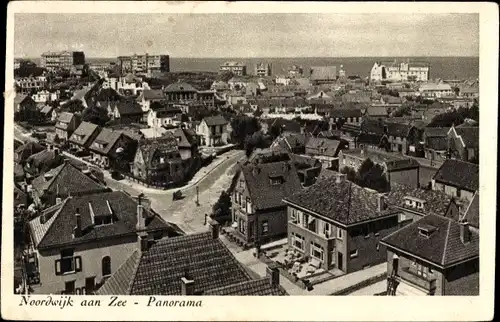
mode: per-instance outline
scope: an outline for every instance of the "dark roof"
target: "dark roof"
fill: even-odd
[[[331,139],[325,138],[316,138],[312,137],[307,141],[306,146],[306,153],[309,154],[326,156],[331,157],[336,157],[338,153],[339,148],[342,142],[338,140]]]
[[[312,157],[309,157],[304,155],[300,155],[292,153],[288,153],[289,156],[292,161],[297,169],[301,169],[315,167],[321,167],[321,165],[320,161]]]
[[[23,180],[25,175],[24,168],[18,163],[14,163],[14,180]]]
[[[389,208],[382,211],[378,211],[378,193],[372,190],[361,187],[347,180],[337,183],[335,178],[320,180],[313,185],[295,194],[284,199],[289,202],[314,212],[331,219],[342,225],[350,225],[367,220],[371,220],[394,213],[395,211]]]
[[[38,153],[32,155],[25,161],[31,166],[24,169],[30,173],[34,169],[38,170],[40,173],[47,171],[56,167],[63,163],[64,158],[58,151],[52,150],[46,150],[46,149]]]
[[[387,161],[385,163],[387,167],[388,171],[396,171],[411,168],[417,168],[421,165],[416,160],[411,158],[406,159]]]
[[[440,151],[444,151],[448,149],[448,137],[436,136],[425,137],[425,146],[426,148],[435,150]]]
[[[143,111],[136,101],[132,100],[122,100],[120,101],[115,103],[115,108],[119,110],[118,111],[121,116],[128,115],[134,115],[143,114]]]
[[[479,255],[479,234],[471,230],[471,241],[465,244],[461,242],[460,235],[460,228],[459,223],[451,219],[436,215],[430,214],[406,226],[384,238],[382,242],[390,246],[401,250],[429,261],[442,267],[446,267],[463,260],[477,258]],[[423,228],[428,227],[437,229],[428,237],[422,236],[419,231],[421,226]]]
[[[424,135],[427,137],[447,137],[447,134],[450,129],[449,127],[425,127],[424,130]]]
[[[137,215],[137,202],[132,197],[121,191],[115,191],[111,192],[104,192],[75,197],[70,197],[64,200],[59,210],[55,213],[44,223],[39,220],[44,216],[38,217],[32,220],[29,224],[35,244],[37,248],[48,248],[85,242],[89,242],[97,240],[115,238],[119,236],[136,233]],[[168,230],[169,226],[161,217],[150,210],[144,209],[145,214],[149,216],[146,221],[146,229],[149,231]],[[110,214],[111,211],[116,221],[112,224],[100,226],[94,226],[92,216],[97,215]],[[77,208],[79,209],[82,223],[82,237],[73,238],[73,229],[75,226],[75,215]]]
[[[385,122],[372,118],[365,118],[361,123],[360,127],[361,131],[367,133],[380,135],[384,135],[385,133],[384,128]]]
[[[471,226],[478,228],[479,228],[479,221],[480,223],[479,215],[480,217],[479,208],[480,208],[479,203],[479,191],[477,191],[474,196],[466,211],[465,215],[465,219],[469,222]]]
[[[284,137],[284,139],[291,149],[304,147],[305,148],[306,143],[309,138],[304,134],[296,133],[287,133]]]
[[[99,126],[95,124],[87,122],[82,122],[71,136],[69,139],[70,142],[78,144],[84,146],[86,146],[92,142],[88,142],[88,141],[95,132],[100,130]],[[81,136],[83,136],[82,140],[77,139]]]
[[[243,167],[242,173],[246,182],[246,185],[255,208],[259,210],[284,206],[282,199],[296,192],[301,189],[301,184],[294,165],[292,161],[286,162],[283,161],[279,162],[258,164],[249,164]],[[271,178],[277,178],[282,177],[283,182],[279,184],[271,184]]]
[[[330,117],[335,118],[339,118],[360,117],[362,116],[362,112],[361,109],[351,109],[344,108],[340,109],[331,109],[329,113],[330,113]]]
[[[57,122],[70,123],[75,114],[67,112],[63,112],[59,114],[57,120],[59,121]]]
[[[164,92],[197,92],[197,89],[195,88],[191,85],[187,83],[179,82],[171,84],[170,85],[165,88],[164,87]]]
[[[26,206],[28,206],[27,204],[28,200],[28,196],[27,193],[22,190],[15,184],[14,187],[14,205],[17,206],[22,204]]]
[[[447,159],[438,170],[432,178],[438,182],[439,182],[451,185],[470,191],[477,191],[479,188],[479,166],[476,164],[457,160]]]
[[[143,158],[145,164],[149,166],[153,166],[156,160],[155,155],[159,155],[163,153],[166,153],[178,151],[177,141],[171,132],[167,132],[166,135],[157,138],[140,140],[138,152],[139,150],[142,154]]]
[[[229,123],[228,122],[222,115],[218,115],[214,116],[206,117],[201,121],[205,121],[205,123],[209,126],[225,125]]]
[[[412,126],[408,124],[400,123],[386,122],[385,124],[387,127],[387,134],[391,136],[399,137],[403,137],[406,138],[411,130]]]
[[[65,163],[35,178],[32,183],[33,190],[37,191],[40,196],[43,196],[46,192],[57,193],[61,196],[65,197],[70,195],[74,196],[86,193],[95,193],[109,190],[83,173],[73,165],[70,163]]]
[[[117,131],[106,128],[102,128],[101,132],[98,135],[94,140],[90,148],[93,151],[98,152],[102,154],[107,155],[113,147],[123,133],[122,131]],[[102,148],[99,147],[99,144],[104,144],[104,147]]]
[[[273,286],[270,282],[268,277],[257,280],[246,281],[224,287],[219,288],[210,290],[204,293],[204,295],[211,296],[221,296],[226,295],[231,296],[283,296],[288,295],[285,290],[281,287]]]
[[[173,133],[174,137],[177,139],[178,143],[178,147],[185,148],[191,148],[196,142],[195,138],[196,134],[191,131],[187,129],[176,129]]]
[[[370,116],[387,116],[388,114],[388,112],[387,107],[368,107],[366,110],[366,114],[368,114]]]
[[[456,127],[454,128],[456,132],[461,138],[466,148],[479,148],[479,127]]]
[[[268,119],[268,124],[270,124],[270,126],[276,126],[281,127],[284,132],[289,132],[300,133],[301,127],[300,123],[294,120],[289,120],[282,118],[275,118],[273,119]]]
[[[32,155],[45,150],[45,147],[44,147],[37,142],[31,141],[18,147],[15,151],[17,158],[17,162],[22,162],[29,158]]]
[[[162,89],[145,89],[142,94],[142,97],[146,100],[161,100],[166,99],[166,97]]]
[[[438,215],[445,216],[452,199],[458,205],[463,207],[466,203],[448,195],[443,192],[419,188],[415,188],[405,185],[394,183],[391,186],[391,190],[386,195],[386,199],[388,204],[419,212],[426,214],[432,213]],[[424,209],[417,209],[410,206],[406,205],[405,200],[407,197],[421,200],[424,204]],[[458,221],[459,218],[453,218]]]
[[[203,294],[207,291],[245,282],[251,280],[249,275],[231,253],[220,239],[214,239],[211,233],[199,233],[190,235],[164,239],[160,240],[151,246],[149,250],[139,253],[134,253],[125,264],[97,291],[98,295],[181,295],[181,278],[188,274],[190,279],[194,280],[195,294]]]

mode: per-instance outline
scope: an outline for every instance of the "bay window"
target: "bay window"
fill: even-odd
[[[292,233],[292,243],[293,247],[299,250],[304,251],[304,243],[305,238],[295,233]]]
[[[310,249],[310,256],[321,261],[323,261],[324,257],[324,253],[323,248],[319,245],[313,242],[311,242]]]

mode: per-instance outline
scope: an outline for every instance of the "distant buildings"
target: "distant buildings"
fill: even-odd
[[[221,65],[220,64],[219,71],[221,73],[226,72],[230,72],[237,76],[244,76],[247,74],[246,65],[240,62],[226,62]]]
[[[310,77],[311,81],[314,85],[326,84],[330,84],[336,82],[337,78],[337,71],[336,66],[320,66],[314,67],[314,65],[311,69]]]
[[[303,75],[303,70],[302,66],[292,65],[288,70],[288,76],[293,77],[302,77]]]
[[[426,83],[428,84],[423,84],[419,87],[418,94],[423,97],[428,98],[438,98],[455,95],[450,85],[448,84],[442,83],[438,84]]]
[[[15,84],[17,88],[16,91],[22,94],[30,94],[30,93],[38,91],[42,89],[46,86],[47,82],[47,80],[45,76],[40,76],[36,77],[31,77],[19,78],[15,80]]]
[[[399,63],[396,61],[392,62],[375,62],[371,70],[370,77],[370,81],[385,81],[383,80],[392,81],[428,81],[429,75],[430,67],[428,63],[416,62],[410,62],[408,61]]]
[[[85,65],[85,56],[84,52],[78,51],[63,51],[61,52],[47,52],[42,54],[41,59],[41,67],[42,67],[50,71],[61,70],[70,70],[72,66],[81,65]]]
[[[271,76],[272,72],[272,66],[271,64],[261,63],[257,63],[255,66],[254,74],[257,76],[263,77],[267,76]]]
[[[135,54],[131,56],[122,56],[118,57],[118,62],[120,70],[122,74],[131,73],[139,73],[150,74],[156,72],[170,72],[169,55],[151,55],[147,53],[143,55],[139,55]]]
[[[36,64],[33,62],[29,60],[23,59],[15,59],[14,62],[14,69],[24,68],[35,67],[36,67]]]

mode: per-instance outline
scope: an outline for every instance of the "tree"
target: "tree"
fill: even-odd
[[[380,164],[376,164],[369,158],[363,161],[357,172],[352,167],[345,167],[341,169],[341,173],[346,174],[348,180],[353,182],[358,185],[362,187],[366,187],[375,190],[379,192],[386,192],[390,190],[390,184],[385,174],[384,168]]]
[[[238,115],[233,118],[231,122],[232,134],[232,139],[241,147],[243,147],[245,143],[245,139],[261,129],[261,127],[257,118],[243,115]]]
[[[223,190],[218,200],[214,205],[212,209],[213,211],[211,217],[217,220],[223,220],[231,217],[231,199],[229,193]]]
[[[110,119],[111,118],[107,115],[107,111],[103,109],[99,108],[95,107],[97,108],[86,108],[82,113],[82,121],[88,122],[101,126],[105,126],[108,121],[109,123]]]
[[[264,149],[270,146],[272,140],[270,136],[266,136],[260,131],[258,131],[250,135],[245,138],[244,148],[246,152],[246,156],[249,157],[256,148]]]
[[[217,74],[216,80],[219,81],[228,82],[232,77],[233,79],[234,75],[233,73],[229,71],[224,71],[226,72],[223,72],[218,75]]]

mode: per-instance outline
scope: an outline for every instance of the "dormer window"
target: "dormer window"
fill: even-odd
[[[409,196],[408,196],[404,198],[405,202],[405,206],[420,210],[424,209],[425,201],[426,200],[423,200]]]
[[[421,224],[423,225],[418,226],[419,234],[420,235],[426,238],[430,238],[433,233],[438,230],[438,228],[434,226],[426,224]]]

